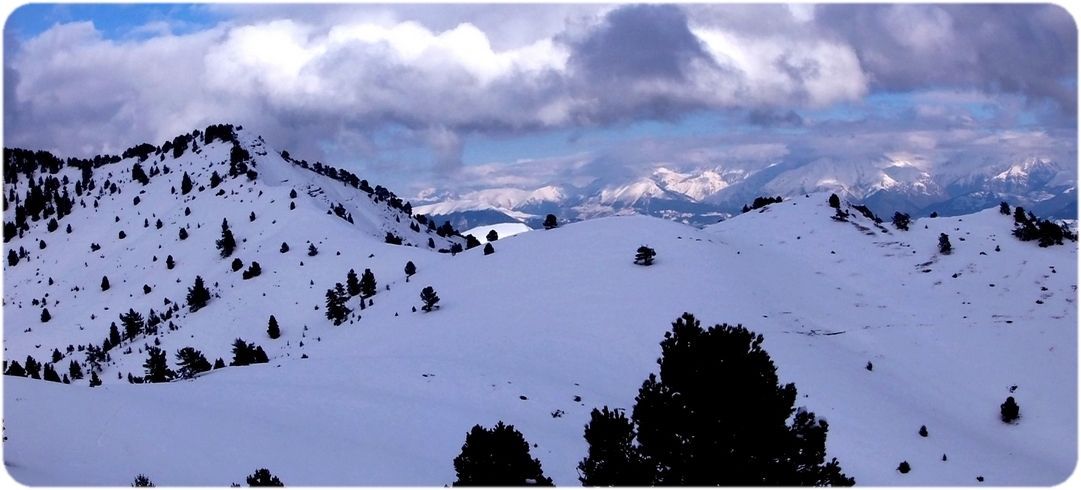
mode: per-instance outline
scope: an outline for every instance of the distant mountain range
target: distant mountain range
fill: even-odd
[[[462,192],[428,190],[412,200],[416,210],[440,221],[446,220],[459,229],[504,222],[520,222],[538,228],[547,214],[554,214],[562,221],[576,221],[603,216],[637,214],[666,218],[698,226],[714,223],[741,212],[742,207],[760,196],[780,196],[786,198],[817,192],[834,192],[849,200],[864,203],[877,214],[886,218],[898,210],[914,216],[925,216],[935,212],[945,216],[966,214],[997,205],[1001,201],[1022,206],[1042,217],[1053,219],[1077,219],[1076,166],[1034,157],[1020,162],[959,170],[950,168],[938,169],[926,165],[903,161],[872,164],[823,160],[797,163],[783,162],[755,169],[718,167],[681,171],[658,166],[645,175],[622,181],[595,181],[587,186],[549,185],[534,189],[492,188]]]

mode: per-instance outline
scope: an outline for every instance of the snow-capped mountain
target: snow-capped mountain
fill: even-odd
[[[632,180],[611,182],[598,179],[586,188],[558,187],[558,192],[544,193],[544,198],[530,200],[526,197],[553,187],[537,189],[481,189],[458,196],[452,192],[430,193],[418,197],[425,211],[463,227],[518,220],[535,226],[547,212],[569,221],[616,215],[645,214],[703,226],[735,214],[759,196],[781,196],[787,198],[818,192],[832,192],[867,205],[880,215],[888,216],[897,211],[919,216],[935,212],[946,215],[971,213],[1005,201],[1031,209],[1043,216],[1060,219],[1076,219],[1076,168],[1033,156],[1019,163],[992,165],[962,169],[899,158],[873,162],[842,161],[823,159],[806,162],[781,162],[760,168],[730,168],[716,167],[679,171],[660,166]]]

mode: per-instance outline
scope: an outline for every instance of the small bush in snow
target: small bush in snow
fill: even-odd
[[[1000,407],[1001,420],[1006,423],[1012,423],[1019,418],[1019,407],[1014,398],[1015,397],[1010,396],[1006,400]]]

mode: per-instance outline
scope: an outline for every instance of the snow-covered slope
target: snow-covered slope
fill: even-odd
[[[488,243],[487,234],[494,230],[500,239],[505,238],[527,232],[533,230],[525,224],[519,223],[501,223],[490,225],[473,228],[460,233],[465,237],[471,234],[478,239],[479,243]]]
[[[44,256],[5,270],[5,359],[20,359],[29,351],[42,360],[52,347],[100,339],[119,312],[161,304],[164,295],[179,300],[196,273],[202,273],[220,296],[199,312],[179,315],[178,330],[157,335],[169,353],[187,344],[226,360],[230,342],[240,336],[267,349],[271,363],[215,370],[193,381],[129,386],[116,377],[139,372],[146,354],[115,355],[100,388],[5,377],[5,463],[20,482],[39,485],[127,484],[140,472],[162,485],[227,485],[264,466],[290,485],[443,485],[454,481],[453,462],[470,427],[504,421],[523,431],[546,474],[562,485],[577,485],[576,463],[587,453],[582,433],[590,409],[604,405],[630,409],[642,380],[654,369],[662,335],[682,312],[692,312],[705,324],[740,323],[761,334],[783,381],[796,383],[801,404],[830,421],[828,451],[860,485],[974,485],[978,475],[989,485],[1048,485],[1066,479],[1077,457],[1077,252],[1075,244],[1045,249],[1010,237],[1011,219],[992,210],[962,217],[916,220],[908,233],[874,225],[853,212],[849,222],[835,222],[822,193],[769,206],[703,229],[639,215],[590,220],[497,241],[492,256],[473,249],[453,257],[419,248],[390,246],[316,207],[288,211],[287,185],[270,186],[261,161],[256,184],[233,180],[230,201],[199,194],[188,218],[164,186],[143,196],[172,221],[161,233],[140,226],[151,207],[130,207],[129,190],[66,236],[38,229],[8,247],[50,240]],[[348,303],[358,317],[336,328],[323,315],[324,291],[351,269],[371,268],[381,286],[372,306],[361,312],[356,298]],[[244,282],[213,249],[221,216],[227,216],[241,242],[236,255],[261,262],[264,275]],[[999,406],[1013,388],[1023,417],[1017,426],[998,421]],[[443,300],[433,313],[414,312],[420,289],[431,284]],[[634,250],[645,243],[659,253],[652,267],[632,265]],[[30,300],[47,294],[54,319],[42,325]],[[264,333],[271,313],[282,326],[283,338],[271,341]],[[937,253],[938,234],[949,233],[955,249],[951,256]],[[255,222],[246,221],[260,189],[276,202],[260,201]],[[176,243],[175,228],[188,221],[194,231],[187,241]],[[113,214],[120,215],[129,238],[117,242]],[[173,253],[178,265],[170,272],[160,265],[163,253]],[[316,241],[319,256],[304,256],[304,239]],[[408,282],[401,271],[407,259],[419,270]],[[115,285],[104,293],[96,286],[106,272]],[[905,476],[894,470],[903,459],[914,469]],[[103,244],[100,254],[87,253],[91,240]],[[145,297],[140,286],[149,280],[155,289]],[[277,253],[281,241],[290,241],[290,253]],[[916,434],[926,424],[930,437]]]

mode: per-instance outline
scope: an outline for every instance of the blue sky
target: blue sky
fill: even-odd
[[[119,151],[144,141],[156,142],[216,122],[229,121],[257,130],[273,145],[301,157],[347,167],[399,188],[416,189],[440,183],[459,186],[482,185],[472,167],[499,168],[531,175],[530,186],[560,177],[559,166],[588,159],[597,178],[646,171],[660,164],[682,168],[767,165],[786,158],[881,161],[907,154],[941,165],[1007,161],[1025,155],[1076,161],[1077,28],[1070,13],[1055,5],[822,5],[795,10],[782,5],[479,5],[36,4],[21,6],[9,16],[5,30],[5,144],[82,155]],[[1008,135],[1015,147],[994,146],[995,135]],[[843,134],[851,145],[821,144]]]

